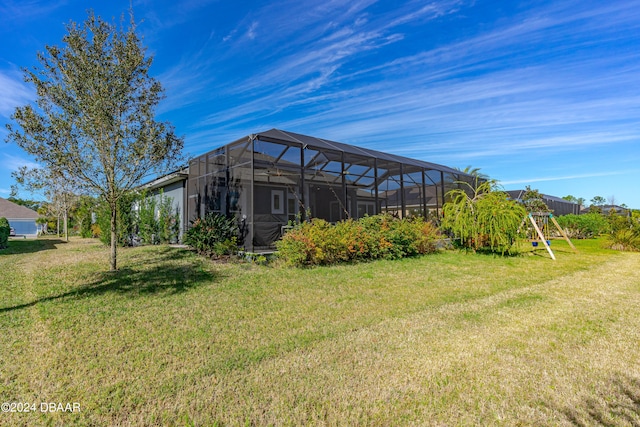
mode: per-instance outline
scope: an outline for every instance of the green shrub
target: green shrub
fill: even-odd
[[[616,250],[629,251],[640,251],[640,231],[633,229],[622,229],[614,232],[608,237],[609,247]]]
[[[177,242],[179,235],[179,212],[172,213],[173,198],[166,197],[162,192],[155,196],[150,196],[146,194],[142,194],[139,198],[137,216],[134,221],[138,231],[138,235],[142,243],[149,244],[168,243]]]
[[[442,227],[453,235],[459,245],[465,248],[475,250],[485,249],[503,254],[511,250],[518,237],[518,230],[527,213],[524,207],[516,202],[509,199],[505,192],[495,190],[490,182],[485,182],[468,193],[462,189],[454,189],[447,194],[452,200],[446,203],[443,208],[444,216],[442,223]]]
[[[178,242],[180,231],[180,214],[178,208],[172,211],[173,203],[173,198],[166,197],[161,194],[159,203],[158,204],[158,238],[160,243],[171,243]]]
[[[305,225],[308,229],[310,223],[305,222],[303,225],[288,231],[276,244],[278,252],[278,257],[284,260],[287,264],[295,266],[312,265],[316,260],[316,253],[315,246],[304,230]]]
[[[640,222],[633,218],[630,211],[624,214],[618,214],[613,208],[605,217],[608,223],[610,233],[614,233],[621,230],[626,230],[635,229],[640,231]]]
[[[185,234],[184,240],[185,244],[189,245],[195,249],[200,253],[209,256],[219,256],[231,254],[237,250],[238,234],[239,230],[235,218],[222,215],[213,212],[208,214],[203,218],[199,218],[192,222],[190,227]]]
[[[8,240],[10,233],[10,225],[8,221],[5,217],[0,217],[0,249],[6,248],[8,245]]]
[[[559,224],[570,238],[584,239],[596,237],[605,232],[609,229],[609,224],[606,218],[601,214],[593,212],[591,213],[580,215],[570,214],[557,217],[557,220]]]
[[[92,213],[96,210],[97,202],[95,198],[88,196],[81,196],[77,210],[75,213],[76,221],[76,225],[78,228],[78,232],[82,238],[87,238],[96,237],[92,230]]]
[[[322,219],[313,219],[298,225],[286,233],[284,237],[276,243],[279,258],[283,259],[286,264],[295,266],[314,265],[328,265],[343,262],[378,259],[393,259],[435,252],[438,235],[436,227],[420,218],[398,219],[386,214],[372,216],[368,216],[358,220],[349,219],[333,225]]]
[[[135,233],[136,223],[136,216],[133,207],[138,199],[138,195],[132,192],[123,196],[118,200],[117,207],[117,229],[116,240],[118,246],[130,246],[132,243],[132,239]],[[97,208],[97,223],[98,227],[92,227],[92,230],[99,230],[99,238],[103,244],[110,245],[111,239],[111,212],[109,207],[106,202],[101,201]]]
[[[159,224],[156,218],[156,208],[157,203],[155,197],[143,197],[138,201],[137,219],[136,217],[137,229],[137,233],[141,241],[146,244],[154,244],[158,243],[158,238]]]
[[[179,212],[172,213],[173,198],[166,197],[161,193],[155,196],[149,196],[145,193],[131,192],[121,197],[118,202],[117,209],[117,245],[122,246],[128,246],[139,243],[144,244],[159,244],[177,242],[179,237],[180,229]],[[98,237],[105,244],[110,245],[110,210],[107,204],[103,201],[90,209],[86,223],[90,225],[86,231],[82,231],[82,235]],[[91,211],[96,210],[97,216],[96,224],[90,224]]]
[[[493,251],[503,253],[511,250],[518,237],[518,230],[526,213],[522,206],[515,202],[509,199],[506,193],[499,191],[493,191],[480,198],[477,203],[477,214],[480,232],[483,237],[484,245]]]

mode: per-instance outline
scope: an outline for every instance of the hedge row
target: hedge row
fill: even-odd
[[[556,217],[559,224],[565,231],[570,238],[584,239],[596,237],[603,233],[607,232],[609,224],[606,217],[598,213],[589,213],[581,215],[571,214]]]
[[[296,266],[323,265],[363,260],[384,259],[395,259],[434,252],[439,235],[437,227],[421,218],[397,219],[386,213],[354,220],[350,219],[333,224],[321,219],[316,219],[299,224],[293,229],[289,231],[276,244],[279,258],[283,259],[286,264]]]

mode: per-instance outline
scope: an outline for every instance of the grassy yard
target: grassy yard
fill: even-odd
[[[640,255],[602,250],[598,240],[576,242],[581,253],[573,254],[563,242],[552,242],[559,261],[553,262],[543,250],[516,258],[448,252],[412,259],[300,270],[241,264],[217,264],[204,260],[185,250],[166,247],[148,247],[120,250],[120,272],[108,274],[108,250],[93,240],[76,240],[66,243],[57,240],[11,241],[9,249],[0,252],[0,402],[38,403],[37,413],[0,413],[0,425],[519,425],[640,425]],[[40,413],[40,402],[80,403],[80,413]]]

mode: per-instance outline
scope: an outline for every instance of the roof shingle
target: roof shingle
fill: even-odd
[[[19,205],[12,202],[4,198],[0,198],[0,217],[4,217],[8,219],[36,219],[39,217],[38,213],[24,206]]]

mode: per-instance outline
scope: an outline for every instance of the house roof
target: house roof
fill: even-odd
[[[630,209],[617,205],[600,205],[602,206],[598,206],[599,210],[603,213],[608,213],[612,210],[613,210],[618,213],[625,213],[630,211]],[[586,213],[590,212],[591,205],[586,207],[581,210]]]
[[[376,158],[415,166],[428,169],[434,169],[457,174],[467,175],[461,171],[445,166],[415,159],[355,146],[343,143],[315,137],[277,129],[274,128],[251,136],[264,140],[272,139],[300,144],[304,148],[309,147],[335,151]]]
[[[145,183],[140,186],[142,188],[147,188],[153,190],[170,184],[175,182],[182,181],[188,179],[188,167],[185,167],[178,170],[156,178],[150,181]]]
[[[509,190],[505,192],[511,197],[511,198],[520,200],[523,197],[526,192],[526,190]],[[563,203],[567,203],[574,204],[574,203],[559,197],[545,194],[540,194],[541,197],[545,200],[553,201]]]
[[[39,217],[38,213],[24,206],[19,205],[12,202],[4,198],[0,198],[0,217],[4,217],[8,219],[36,219]]]

